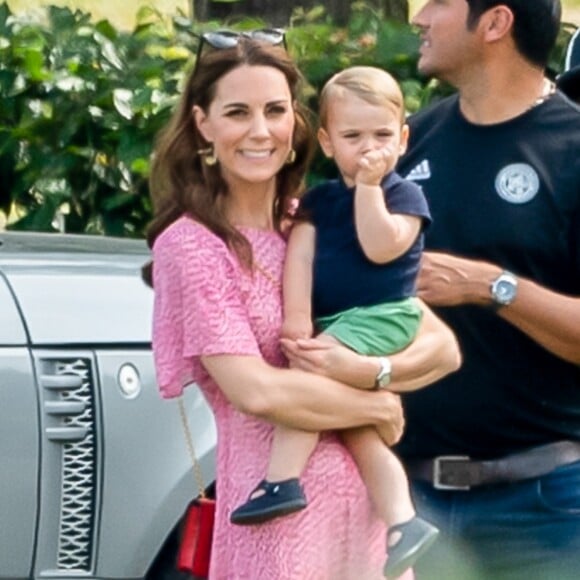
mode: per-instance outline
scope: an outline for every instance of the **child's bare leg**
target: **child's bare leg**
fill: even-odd
[[[307,507],[307,501],[299,479],[308,461],[318,442],[319,434],[290,428],[283,426],[276,426],[274,430],[269,462],[265,478],[261,481],[250,495],[246,502],[234,509],[230,515],[230,522],[239,525],[254,525],[259,524],[294,513]]]
[[[356,462],[366,486],[380,516],[388,525],[387,541],[388,545],[388,556],[384,569],[385,576],[389,579],[398,578],[418,560],[430,547],[438,535],[438,530],[432,525],[416,515],[411,499],[407,477],[401,464],[397,457],[384,443],[376,429],[371,426],[344,431],[343,436],[344,441]]]
[[[266,474],[266,480],[270,482],[280,481],[292,478],[299,478],[306,466],[308,460],[317,445],[319,437],[319,433],[299,430],[280,425],[276,425],[274,431],[268,468]]]
[[[365,483],[374,505],[382,520],[386,522],[389,527],[409,520],[414,517],[415,511],[411,498],[407,476],[398,458],[385,444],[374,427],[363,427],[343,431],[344,442],[358,466],[362,478]]]
[[[269,464],[266,475],[266,479],[271,482],[300,477],[306,465],[309,458],[316,446],[319,437],[318,433],[303,431],[282,426],[275,426]]]
[[[239,525],[254,525],[263,523],[279,517],[285,516],[306,508],[307,502],[299,478],[308,460],[318,441],[318,434],[281,427],[275,427],[269,465],[265,478],[259,483],[245,503],[234,509],[230,515],[230,522]]]

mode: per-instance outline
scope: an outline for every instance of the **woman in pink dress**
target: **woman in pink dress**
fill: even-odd
[[[381,366],[377,358],[360,356],[340,347],[320,349],[314,339],[301,344],[285,343],[285,354],[305,369],[289,368],[280,346],[282,269],[285,252],[284,218],[291,199],[298,197],[313,145],[312,132],[298,104],[299,73],[283,47],[283,36],[276,30],[247,33],[213,33],[204,36],[196,67],[187,82],[180,104],[156,148],[152,178],[155,217],[150,230],[155,295],[153,343],[158,382],[163,397],[177,397],[188,383],[197,382],[214,412],[218,431],[217,466],[217,513],[209,578],[223,580],[373,580],[381,578],[386,553],[386,530],[374,512],[354,462],[333,431],[373,423],[393,443],[401,436],[403,421],[399,397],[384,390],[371,390]],[[304,473],[303,484],[310,503],[306,510],[260,526],[240,527],[229,523],[230,512],[246,498],[268,462],[272,428],[273,423],[325,432]],[[421,332],[411,348],[392,357],[393,385],[409,388],[430,382],[457,367],[459,356],[453,335],[427,308]],[[353,389],[340,380],[366,386],[369,390]]]

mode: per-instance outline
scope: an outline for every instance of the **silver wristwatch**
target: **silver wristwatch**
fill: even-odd
[[[380,368],[375,380],[374,390],[382,389],[386,389],[391,381],[391,377],[392,367],[391,363],[389,359],[385,357],[379,357]]]
[[[511,304],[517,296],[518,281],[515,275],[508,271],[504,271],[491,283],[490,290],[492,305],[495,309]]]

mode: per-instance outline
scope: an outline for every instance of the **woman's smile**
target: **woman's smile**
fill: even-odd
[[[261,150],[254,150],[244,149],[239,152],[246,157],[251,159],[255,159],[259,160],[268,158],[273,154],[273,149]]]

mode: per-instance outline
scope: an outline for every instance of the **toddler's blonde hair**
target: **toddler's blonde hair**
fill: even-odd
[[[383,105],[392,104],[400,111],[401,119],[401,125],[405,123],[405,113],[404,98],[400,87],[396,80],[389,73],[382,69],[370,66],[353,66],[345,69],[331,77],[324,86],[320,95],[319,108],[320,123],[323,128],[327,128],[328,113],[332,100],[343,97],[348,92],[373,105]]]

